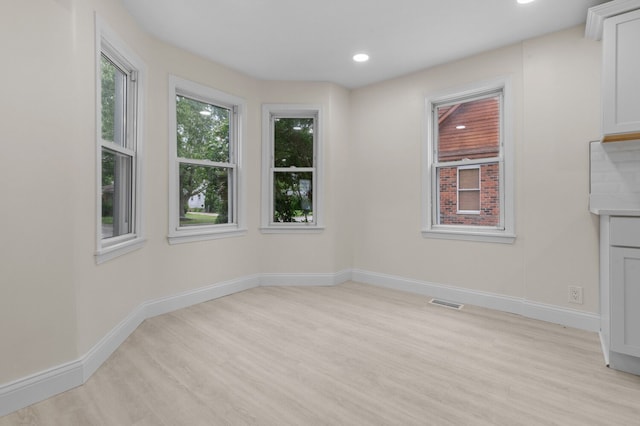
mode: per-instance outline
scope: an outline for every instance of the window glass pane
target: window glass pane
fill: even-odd
[[[126,82],[127,77],[124,72],[117,67],[102,54],[101,59],[101,119],[102,139],[124,146],[125,136],[126,96]]]
[[[459,181],[458,185],[460,189],[478,189],[480,186],[479,169],[459,169]]]
[[[231,113],[229,109],[202,102],[178,95],[176,99],[177,141],[177,156],[181,158],[207,160],[227,163],[231,161],[231,155],[229,146],[230,136],[230,119]]]
[[[500,96],[493,97],[459,103],[454,105],[438,106],[437,111],[438,138],[437,145],[439,162],[456,161],[466,158],[470,159],[495,157],[499,156],[500,134]]]
[[[313,145],[314,118],[275,118],[274,133],[274,167],[313,167],[313,155],[314,143]]]
[[[276,172],[274,175],[274,203],[273,222],[313,222],[313,196],[312,191],[313,185],[313,174],[310,172],[297,173],[293,172]]]
[[[213,167],[181,163],[179,168],[180,176],[180,204],[179,208],[180,226],[190,226],[233,223],[233,215],[230,209],[229,199],[233,184],[231,168]]]
[[[102,239],[109,238],[127,234],[133,232],[132,225],[132,158],[128,156],[102,148],[102,185],[101,202],[102,210],[101,214],[102,220]]]
[[[439,202],[438,207],[437,224],[445,225],[500,226],[500,171],[499,162],[480,165],[480,191],[458,190],[458,167],[439,167],[437,171],[438,197]],[[459,210],[480,211],[480,214],[459,214]],[[477,202],[475,197],[480,198]]]
[[[476,190],[469,191],[463,191],[459,192],[459,204],[458,208],[462,211],[476,211],[480,210],[480,191]]]

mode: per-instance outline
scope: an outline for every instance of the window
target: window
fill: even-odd
[[[143,243],[141,215],[141,148],[142,144],[141,113],[141,85],[143,64],[100,19],[97,19],[97,59],[96,63],[97,75],[97,161],[96,168],[98,176],[97,203],[97,240],[96,261],[100,263],[140,247]]]
[[[461,166],[457,168],[457,215],[473,214],[477,215],[480,214],[481,203],[480,178],[480,166]]]
[[[262,223],[264,232],[281,232],[306,230],[315,232],[322,229],[322,219],[321,187],[322,181],[320,161],[320,108],[315,106],[283,105],[270,105],[263,105],[263,216]]]
[[[240,235],[247,231],[243,228],[243,216],[240,207],[240,180],[241,126],[245,101],[234,96],[173,76],[170,79],[170,153],[170,219],[169,242],[174,243]]]
[[[515,239],[513,225],[513,170],[511,130],[510,118],[511,114],[509,83],[506,79],[427,99],[427,132],[424,167],[425,185],[424,195],[423,234],[427,237],[463,239],[497,242],[511,242]]]

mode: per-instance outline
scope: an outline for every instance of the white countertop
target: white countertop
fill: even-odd
[[[640,200],[637,196],[623,195],[613,195],[609,194],[605,195],[597,194],[591,194],[589,201],[589,211],[594,214],[600,215],[619,216],[640,216]]]

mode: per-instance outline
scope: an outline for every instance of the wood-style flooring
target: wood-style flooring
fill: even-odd
[[[1,418],[0,426],[39,425],[465,425],[640,425],[640,377],[605,368],[597,334],[467,305],[459,311],[428,304],[429,298],[350,282],[335,287],[261,287],[149,319],[138,328],[85,385]]]

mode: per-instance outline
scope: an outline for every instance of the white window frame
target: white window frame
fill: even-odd
[[[481,195],[482,188],[481,181],[481,165],[471,165],[469,166],[458,166],[456,171],[457,175],[457,183],[456,181],[457,189],[457,198],[456,202],[457,214],[479,215],[481,211],[481,196],[479,202],[479,210],[459,210],[460,202],[460,192],[471,191],[479,191]],[[478,179],[479,179],[477,188],[468,188],[460,189],[460,170],[470,170],[472,169],[478,170]]]
[[[323,212],[324,207],[323,174],[323,126],[322,109],[320,105],[294,104],[263,104],[262,110],[262,209],[261,232],[266,233],[318,233],[324,231]],[[273,189],[273,178],[275,172],[291,170],[288,168],[274,168],[274,134],[273,121],[275,117],[293,118],[298,117],[315,119],[314,138],[314,168],[297,168],[301,172],[311,172],[313,176],[313,211],[313,222],[305,223],[282,223],[273,221],[274,196]]]
[[[245,235],[247,231],[245,222],[243,160],[243,142],[246,108],[246,101],[242,98],[198,83],[175,76],[170,74],[169,79],[169,225],[168,240],[170,244],[184,243]],[[232,169],[233,178],[232,193],[229,198],[233,214],[230,223],[195,226],[180,226],[179,213],[179,166],[185,160],[177,158],[177,130],[176,99],[178,95],[183,96],[206,103],[226,108],[231,111],[230,136],[230,164],[220,164],[203,160],[190,159],[187,163],[214,166],[220,165]]]
[[[422,174],[423,178],[422,199],[422,235],[426,238],[449,239],[512,244],[515,240],[515,209],[514,191],[515,187],[512,84],[510,77],[502,77],[491,80],[428,95],[425,99],[425,134],[423,144]],[[502,105],[501,103],[500,154],[497,160],[500,164],[500,200],[501,226],[495,227],[460,225],[446,225],[436,224],[434,220],[438,217],[439,211],[436,152],[438,123],[435,114],[436,107],[449,103],[454,104],[489,95],[493,93],[501,93]],[[447,162],[447,166],[456,167],[496,162],[495,158],[486,159],[466,160]]]
[[[96,13],[95,18],[96,38],[95,46],[96,58],[95,66],[96,84],[96,175],[96,250],[95,257],[98,264],[108,261],[142,247],[145,241],[143,230],[143,204],[142,199],[143,189],[142,176],[143,156],[144,90],[146,67],[144,63]],[[131,193],[131,207],[132,232],[107,239],[102,239],[102,152],[103,148],[129,156],[132,160]],[[126,99],[127,109],[125,140],[122,146],[102,139],[101,58],[103,53],[127,74],[128,78]]]

